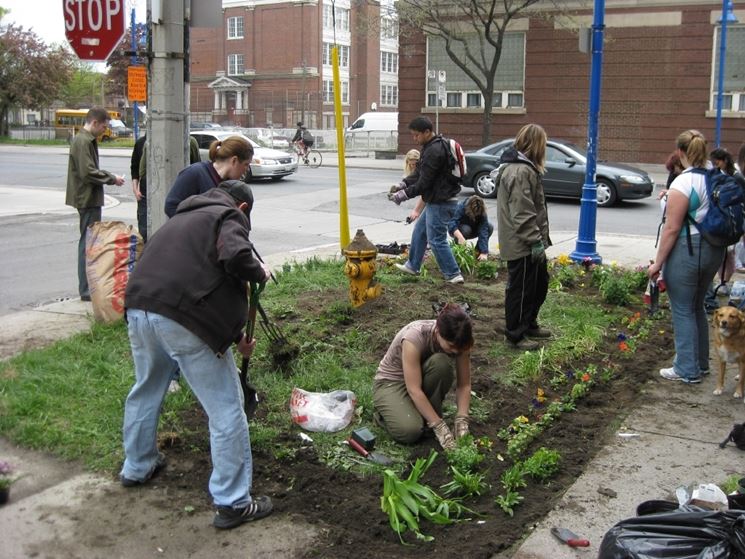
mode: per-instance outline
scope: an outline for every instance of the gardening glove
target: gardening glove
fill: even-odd
[[[389,193],[393,194],[397,192],[406,188],[406,183],[402,181],[396,185],[391,186]]]
[[[408,200],[409,198],[405,190],[400,190],[395,192],[388,194],[388,200],[395,202],[398,206],[404,201]]]
[[[444,450],[454,450],[456,445],[452,433],[443,419],[429,426],[432,428],[439,443]]]
[[[465,435],[469,435],[469,423],[470,419],[466,416],[458,415],[455,419],[454,426],[454,430],[455,440],[459,439]]]
[[[546,257],[545,252],[545,248],[542,241],[538,241],[531,246],[531,260],[534,264],[545,260]]]

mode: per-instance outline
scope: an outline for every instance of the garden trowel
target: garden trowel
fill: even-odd
[[[558,539],[571,547],[590,547],[590,541],[582,538],[570,530],[565,528],[555,527],[551,527],[551,533]]]
[[[383,454],[376,452],[367,450],[363,445],[358,442],[352,437],[348,437],[347,442],[352,449],[368,460],[380,465],[387,466],[393,464],[392,460]]]

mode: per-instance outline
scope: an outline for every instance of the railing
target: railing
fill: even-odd
[[[17,140],[50,140],[55,139],[56,135],[55,128],[53,127],[26,126],[22,127],[14,127],[10,129],[10,138]]]

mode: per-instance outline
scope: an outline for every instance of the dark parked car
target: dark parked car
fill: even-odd
[[[544,192],[548,196],[575,198],[580,199],[585,178],[586,162],[586,154],[583,149],[571,143],[557,140],[549,140],[547,145],[546,162],[546,171],[543,177]],[[620,200],[645,198],[650,196],[654,188],[654,182],[645,171],[631,166],[618,163],[598,162],[596,170],[598,207],[611,206]],[[478,195],[487,198],[494,198],[497,194],[494,182],[490,177],[491,171],[498,167],[500,157],[505,149],[512,145],[514,139],[507,139],[472,152],[466,153],[467,173],[463,180],[463,185],[474,189]]]

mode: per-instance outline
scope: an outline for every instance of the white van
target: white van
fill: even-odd
[[[350,127],[346,129],[346,135],[364,134],[368,132],[389,132],[387,133],[397,132],[398,128],[398,112],[367,112],[358,117]]]

